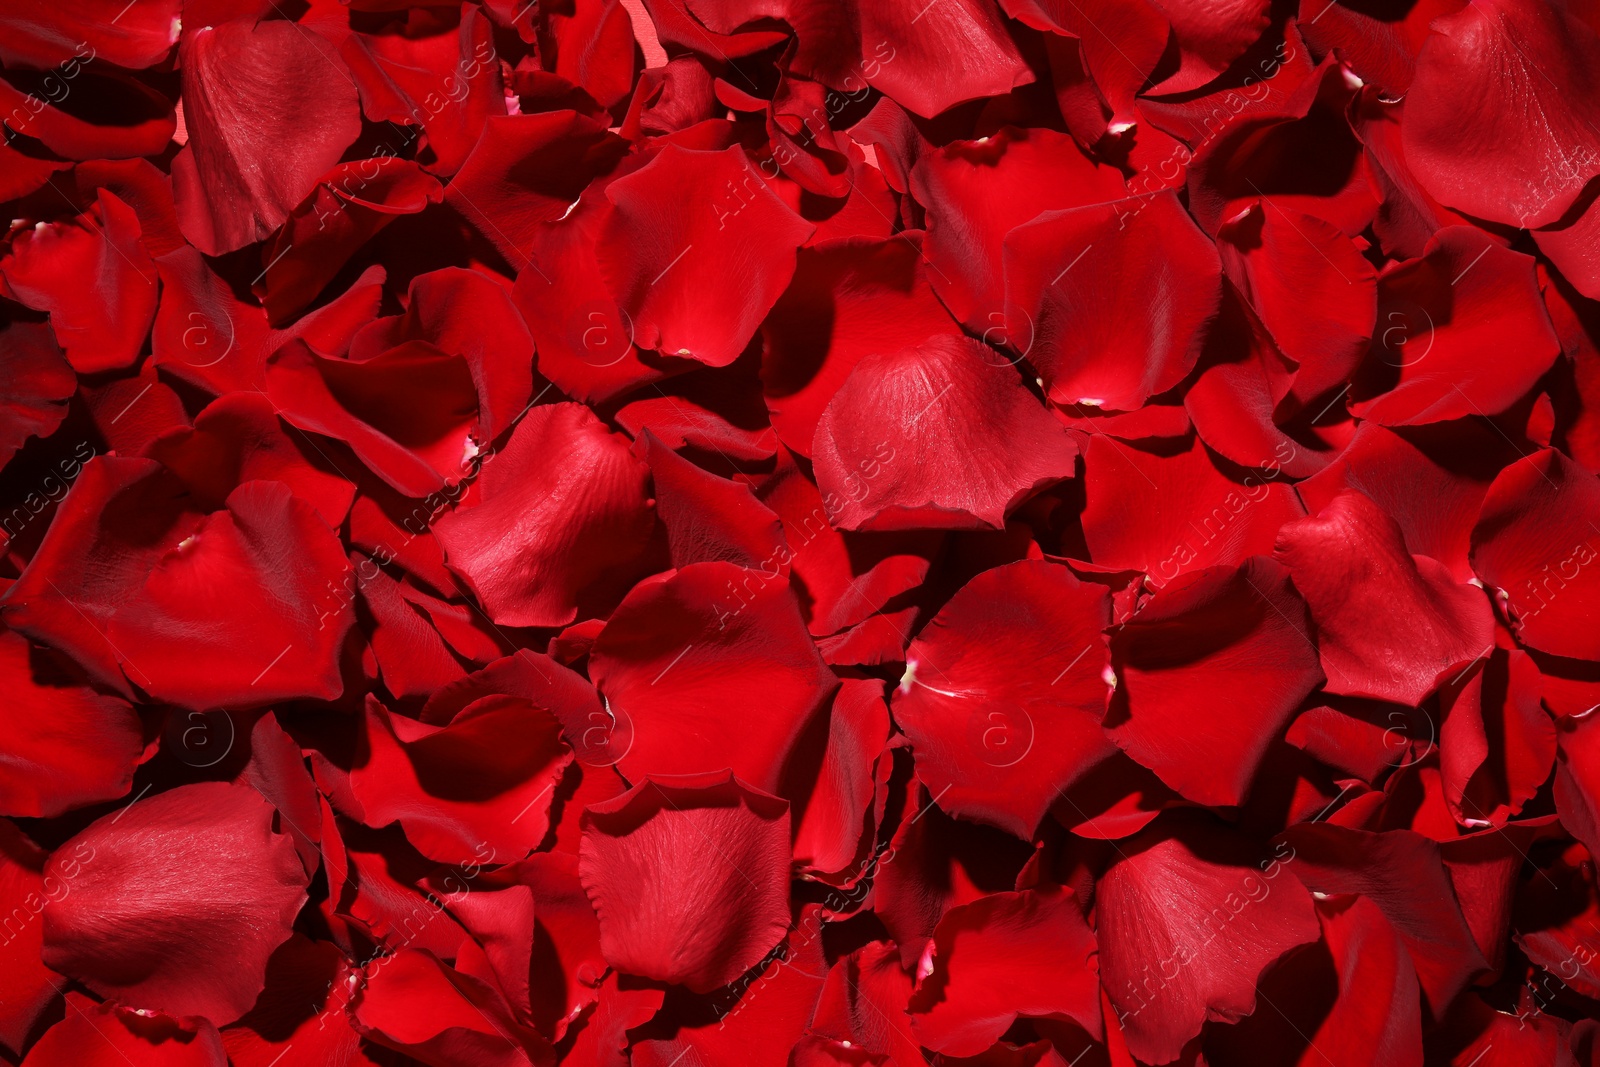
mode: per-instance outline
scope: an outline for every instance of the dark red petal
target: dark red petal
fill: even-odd
[[[203,1019],[178,1019],[169,1014],[97,1003],[78,992],[68,992],[65,1018],[45,1033],[23,1061],[30,1067],[227,1067],[229,1061],[215,1027]]]
[[[173,104],[164,94],[125,74],[101,69],[85,71],[79,56],[46,74],[11,69],[0,76],[0,108],[6,112],[6,125],[15,132],[36,139],[52,152],[73,160],[129,159],[163,153],[176,130]],[[70,92],[64,82],[71,80]]]
[[[696,1003],[687,998],[669,997],[654,1022],[642,1031],[631,1055],[636,1067],[670,1067],[675,1061],[711,1064],[736,1063],[750,1067],[799,1067],[795,1058],[804,1053],[797,1051],[827,975],[822,909],[816,905],[804,906],[794,929],[759,969],[753,969],[732,986]]]
[[[1351,409],[1357,416],[1390,426],[1414,425],[1502,412],[1522,398],[1553,363],[1561,348],[1540,296],[1531,258],[1504,248],[1478,229],[1462,226],[1443,229],[1429,241],[1423,257],[1392,268],[1380,278],[1378,320],[1371,350],[1355,382]],[[1522,354],[1516,361],[1502,358],[1506,346],[1514,343]]]
[[[608,973],[600,988],[596,1009],[584,1018],[568,1053],[561,1063],[579,1067],[630,1067],[629,1051],[634,1039],[629,1032],[647,1023],[662,1007],[664,994],[661,989],[648,986],[638,980],[622,978],[614,971]]]
[[[1353,91],[1338,63],[1330,56],[1313,70],[1302,54],[1307,51],[1290,23],[1281,42],[1271,54],[1244,69],[1255,84],[1215,96],[1200,96],[1166,123],[1169,133],[1197,145],[1187,170],[1190,213],[1209,234],[1257,203],[1269,198],[1274,210],[1320,218],[1353,238],[1367,228],[1378,207],[1365,157],[1347,119],[1347,103]],[[1178,145],[1169,156],[1180,163],[1192,157]],[[1156,176],[1163,179],[1170,164],[1164,159],[1156,165]],[[1284,92],[1276,92],[1268,79],[1285,78]],[[1146,113],[1162,119],[1160,104]]]
[[[920,0],[887,0],[858,7],[859,30],[864,52],[862,69],[866,82],[918,115],[930,118],[964,101],[1006,93],[1035,79],[1009,35],[994,0],[951,0],[928,9]]]
[[[1298,212],[1289,215],[1263,200],[1241,217],[1229,220],[1220,229],[1218,248],[1229,276],[1247,297],[1284,355],[1298,365],[1292,391],[1301,405],[1308,405],[1327,391],[1344,384],[1367,350],[1377,315],[1377,274],[1351,238],[1318,217]]]
[[[465,672],[431,620],[408,599],[403,585],[383,570],[378,561],[353,552],[350,559],[352,569],[344,591],[335,590],[328,599],[330,607],[340,599],[349,599],[349,587],[356,586],[370,619],[365,628],[367,641],[385,688],[400,701],[424,699],[433,693],[465,678]]]
[[[667,386],[657,385],[617,410],[616,421],[635,438],[647,429],[674,451],[689,447],[717,454],[731,462],[771,459],[779,446],[768,420],[758,381],[750,374],[730,376],[703,369],[677,378]],[[690,365],[687,360],[669,360],[676,371]]]
[[[1582,715],[1564,717],[1558,721],[1558,758],[1553,790],[1555,804],[1563,826],[1593,853],[1600,849],[1600,716],[1593,715],[1591,710]]]
[[[1437,1020],[1471,978],[1487,966],[1461,911],[1437,844],[1409,830],[1372,833],[1326,824],[1303,824],[1289,828],[1286,834],[1294,875],[1310,889],[1323,894],[1358,894],[1372,900],[1384,913],[1408,949],[1422,989],[1424,1008]]]
[[[0,404],[0,468],[4,467],[30,437],[50,437],[67,415],[67,402],[75,392],[77,379],[70,364],[65,360],[50,331],[42,324],[13,322],[0,331],[0,376],[7,384],[5,398]]]
[[[82,682],[81,673],[61,657],[31,646],[23,636],[0,630],[0,686],[8,695],[3,747],[7,772],[0,784],[0,814],[32,818],[51,817],[73,808],[128,795],[135,768],[154,752],[146,743],[138,715],[120,698],[95,692]]]
[[[914,780],[907,789],[899,812],[900,822],[889,849],[880,855],[874,872],[873,909],[897,944],[900,962],[909,972],[916,968],[941,918],[952,907],[974,901],[986,895],[1014,889],[1025,862],[1035,853],[1031,845],[997,829],[946,815],[921,784]]]
[[[1183,397],[1183,409],[1201,440],[1225,459],[1242,466],[1299,477],[1318,471],[1330,457],[1330,447],[1315,436],[1315,429],[1293,438],[1277,424],[1279,410],[1297,404],[1289,395],[1294,382],[1294,364],[1279,349],[1260,320],[1231,282],[1224,283],[1221,312],[1210,328],[1199,372]],[[1081,429],[1117,436],[1135,420],[1162,410],[1153,405],[1133,414],[1097,420],[1082,407],[1069,406],[1065,412],[1083,415]],[[1341,397],[1337,396],[1313,420],[1332,409]]]
[[[527,886],[532,893],[534,926],[530,943],[517,946],[523,953],[521,985],[526,986],[530,1016],[541,1031],[558,1038],[569,1030],[584,1007],[604,995],[598,988],[608,966],[601,952],[599,923],[579,877],[577,850],[571,853],[536,854],[507,870],[519,885]]]
[[[1336,50],[1343,61],[1365,82],[1373,83],[1398,98],[1411,86],[1418,53],[1429,36],[1431,22],[1438,17],[1453,14],[1465,6],[1463,0],[1425,0],[1405,10],[1364,7],[1356,3],[1321,0],[1301,0],[1298,24],[1307,39],[1321,54]]]
[[[679,569],[692,563],[719,560],[754,569],[765,570],[776,568],[787,571],[792,553],[785,542],[780,518],[755,498],[749,486],[711,474],[671,451],[647,430],[639,437],[634,451],[650,466],[658,513],[665,530],[670,560]]]
[[[1600,659],[1600,600],[1600,574],[1592,566],[1600,539],[1595,527],[1600,518],[1600,489],[1593,476],[1557,451],[1545,450],[1507,467],[1491,486],[1472,536],[1472,565],[1477,574],[1500,598],[1521,641],[1542,651],[1582,659]]]
[[[722,368],[736,359],[789,282],[795,268],[794,250],[811,234],[813,226],[793,213],[772,191],[737,146],[718,152],[689,151],[670,144],[645,166],[607,186],[606,195],[613,206],[601,232],[597,258],[613,295],[632,323],[636,342],[642,347]]]
[[[1577,1067],[1566,1039],[1566,1020],[1539,1011],[1536,1005],[1509,1013],[1492,1007],[1475,991],[1469,991],[1459,999],[1449,1018],[1430,1038],[1428,1050],[1430,1063],[1446,1064],[1450,1067],[1519,1067],[1524,1064],[1538,1064],[1553,1067]]]
[[[331,46],[292,22],[236,19],[215,27],[200,27],[185,35],[180,51],[188,144],[174,159],[172,171],[180,223],[185,237],[204,253],[217,256],[261,239],[284,222],[360,132],[360,114],[355,85]]]
[[[1316,940],[1320,933],[1310,895],[1289,871],[1293,850],[1282,847],[1271,853],[1206,818],[1177,819],[1169,815],[1140,835],[1121,845],[1119,861],[1111,865],[1096,888],[1096,908],[1101,974],[1130,1051],[1141,1060],[1164,1064],[1178,1057],[1208,1019],[1234,1021],[1257,1010],[1256,983],[1264,971],[1292,947]]]
[[[1156,0],[1157,6],[1170,18],[1181,58],[1179,69],[1151,90],[1158,93],[1175,94],[1199,88],[1226,70],[1269,26],[1269,0]]]
[[[1071,438],[1021,382],[1015,369],[997,351],[969,338],[933,338],[913,348],[877,354],[860,362],[823,412],[813,447],[818,483],[832,524],[847,531],[931,528],[1003,529],[1006,514],[1040,489],[1074,474],[1077,449]]]
[[[973,1056],[991,1047],[1019,1017],[1074,1020],[1092,1034],[1101,1026],[1095,940],[1073,891],[1058,887],[992,895],[947,911],[934,934],[931,972],[922,978],[907,1008],[915,1034],[924,1045],[951,1056]]]
[[[478,398],[478,423],[474,438],[479,448],[498,437],[528,408],[533,389],[533,341],[517,309],[502,284],[475,270],[444,268],[416,276],[409,285],[404,316],[380,319],[351,338],[349,359],[366,360],[379,356],[384,350],[418,340],[466,360]]]
[[[805,866],[812,877],[849,875],[871,841],[863,835],[871,829],[872,807],[881,759],[891,729],[881,683],[876,680],[844,679],[834,696],[826,740],[815,778],[802,807],[797,805],[793,851],[797,862]]]
[[[1030,839],[1057,793],[1114,750],[1100,726],[1109,692],[1105,673],[1109,659],[1100,632],[1110,621],[1110,601],[1103,587],[1080,582],[1066,566],[1040,561],[1024,561],[983,572],[960,590],[914,640],[907,652],[907,671],[893,698],[893,715],[912,743],[919,778],[938,796],[940,807],[953,815],[988,822]]]
[[[875,940],[834,963],[820,996],[810,1026],[811,1032],[835,1044],[888,1056],[890,1064],[913,1064],[923,1057],[903,1011],[912,993],[913,978],[901,967],[901,954],[893,942]]]
[[[591,180],[611,169],[626,149],[626,143],[591,119],[569,110],[540,114],[488,117],[475,146],[446,190],[446,200],[494,245],[510,265],[520,272],[531,263],[551,277],[559,277],[558,265],[531,248],[541,224],[563,218]]]
[[[442,175],[453,174],[461,167],[485,123],[492,117],[507,114],[507,96],[489,19],[475,8],[462,9],[458,25],[446,20],[441,32],[429,32],[425,21],[420,32],[351,33],[338,51],[355,77],[365,117],[374,122],[389,122],[422,127],[423,135],[417,150],[418,159],[430,170]]]
[[[351,997],[354,975],[339,949],[329,942],[312,941],[296,933],[277,950],[268,965],[266,987],[250,1012],[220,1034],[232,1067],[360,1067],[375,1063],[359,1048],[360,1040],[341,1010]]]
[[[1317,645],[1329,692],[1414,706],[1492,649],[1494,620],[1487,598],[1479,588],[1457,583],[1439,562],[1407,553],[1400,527],[1368,497],[1353,488],[1341,491],[1319,514],[1286,524],[1279,535],[1276,555],[1288,568],[1316,623]]]
[[[1160,589],[1111,639],[1111,655],[1123,688],[1107,720],[1107,733],[1128,754],[1185,797],[1206,805],[1238,805],[1244,800],[1269,747],[1307,695],[1322,681],[1304,604],[1296,596],[1284,569],[1267,559],[1254,558],[1239,568],[1218,567],[1191,574]],[[1217,696],[1231,694],[1220,706]]]
[[[1310,513],[1320,513],[1343,488],[1354,488],[1367,496],[1401,528],[1407,551],[1415,556],[1426,556],[1444,565],[1456,581],[1467,581],[1475,576],[1468,558],[1471,533],[1488,488],[1503,466],[1518,455],[1511,445],[1493,429],[1471,420],[1391,431],[1372,422],[1361,422],[1349,443],[1327,468],[1295,486]]]
[[[365,762],[351,771],[350,784],[368,825],[379,827],[398,821],[411,843],[424,855],[444,863],[483,863],[485,847],[498,863],[522,859],[543,840],[548,830],[551,793],[573,756],[553,715],[516,697],[485,697],[468,706],[442,728],[394,716],[370,697],[366,711],[366,739],[370,749]]]
[[[184,246],[157,261],[163,291],[152,338],[153,364],[217,397],[233,391],[265,391],[264,365],[267,357],[292,337],[304,337],[315,351],[332,354],[345,353],[353,334],[372,319],[378,310],[384,273],[381,267],[370,268],[344,293],[325,306],[307,314],[282,331],[270,329],[264,309],[240,299],[195,249]]]
[[[1515,912],[1516,942],[1532,960],[1565,985],[1591,999],[1600,999],[1600,955],[1587,943],[1600,919],[1600,895],[1596,888],[1592,857],[1582,845],[1571,845],[1552,863],[1541,865],[1536,876],[1525,880],[1519,889]]]
[[[555,1062],[552,1050],[535,1031],[518,1023],[498,993],[489,984],[451,968],[425,950],[404,948],[393,956],[380,958],[369,966],[364,986],[352,998],[349,1010],[355,1027],[371,1041],[440,1067],[545,1067]]]
[[[1444,720],[1439,739],[1446,801],[1459,823],[1466,827],[1500,826],[1519,813],[1550,776],[1557,749],[1556,726],[1539,702],[1540,680],[1537,668],[1526,652],[1496,649],[1482,666],[1454,685],[1440,698]]]
[[[476,390],[466,360],[423,341],[409,341],[363,360],[325,357],[295,338],[268,358],[265,375],[268,396],[285,420],[300,429],[345,441],[370,469],[403,494],[421,499],[468,474],[482,444],[473,435],[481,420]]]
[[[1032,326],[1024,353],[1041,374],[1048,395],[1054,402],[1115,410],[1137,410],[1151,395],[1169,390],[1187,375],[1199,354],[1205,328],[1219,308],[1221,267],[1216,248],[1192,221],[1171,192],[1045,214],[1011,231],[1005,238],[1006,314],[1022,314]],[[1012,319],[1008,323],[1020,333],[1023,327]]]
[[[1598,170],[1600,102],[1600,38],[1590,26],[1562,8],[1527,0],[1476,0],[1457,13],[1437,17],[1417,59],[1416,76],[1406,100],[1405,149],[1413,170],[1433,197],[1470,215],[1523,228],[1546,226],[1559,220]]]
[[[621,971],[708,992],[737,978],[781,941],[788,926],[789,810],[786,802],[746,786],[729,773],[645,780],[621,797],[585,810],[580,875],[600,920],[602,947],[607,960]]]
[[[70,891],[70,883],[62,878],[69,872],[75,877],[82,865],[68,853],[47,866],[45,853],[25,837],[9,820],[0,820],[0,907],[5,915],[4,939],[0,941],[0,1048],[19,1056],[60,993],[60,980],[39,961],[43,940],[41,916],[49,902]]]
[[[1142,571],[1157,588],[1185,572],[1222,564],[1237,566],[1250,556],[1269,552],[1280,525],[1303,514],[1292,487],[1275,471],[1226,474],[1197,439],[1177,444],[1150,441],[1150,451],[1098,434],[1091,438],[1084,455],[1084,485],[1087,503],[1082,516],[1084,536],[1092,560],[1101,566]]]
[[[601,402],[638,384],[660,380],[668,370],[643,361],[634,344],[634,329],[605,285],[595,250],[601,221],[610,210],[602,198],[592,195],[577,202],[566,217],[532,226],[526,243],[530,264],[519,272],[513,295],[537,344],[539,372],[572,397],[586,402]]]
[[[656,522],[647,489],[648,469],[631,454],[625,437],[610,431],[589,409],[573,403],[536,407],[518,423],[505,447],[483,460],[479,477],[464,504],[439,518],[433,528],[451,569],[460,575],[497,624],[512,626],[561,626],[606,607],[607,590],[613,597],[637,571],[637,561]]]
[[[148,797],[100,819],[57,851],[82,862],[69,894],[44,914],[44,962],[106,997],[174,1015],[202,1015],[221,1025],[247,1012],[263,987],[269,956],[292,933],[290,924],[306,899],[306,875],[290,838],[272,831],[277,811],[248,786],[204,782]]]
[[[262,302],[273,324],[284,325],[310,304],[352,256],[398,215],[416,213],[442,201],[443,187],[413,162],[386,156],[344,163],[324,175],[310,195],[296,208],[274,238],[263,246]]]
[[[1265,979],[1260,996],[1276,1010],[1261,1010],[1233,1027],[1218,1028],[1207,1042],[1208,1063],[1246,1064],[1271,1055],[1301,1067],[1331,1064],[1371,1064],[1375,1067],[1423,1067],[1419,985],[1407,950],[1377,905],[1360,896],[1338,896],[1316,902],[1325,946],[1294,955]]]
[[[759,789],[779,792],[789,758],[827,703],[836,682],[808,635],[787,582],[775,575],[719,562],[692,564],[665,580],[642,582],[617,609],[595,643],[588,670],[625,739],[611,742],[624,776],[635,782],[648,775],[698,774],[726,768]],[[746,713],[754,700],[764,709],[758,717]]]
[[[249,480],[276,480],[290,487],[296,497],[311,505],[330,527],[338,528],[349,511],[356,487],[332,470],[326,457],[317,454],[308,439],[299,434],[291,435],[288,428],[280,422],[267,398],[254,393],[236,393],[215,401],[197,415],[192,429],[179,429],[158,439],[144,453],[176,473],[208,509],[220,508],[234,488]]]
[[[187,509],[183,484],[153,461],[126,457],[95,457],[86,462],[26,570],[4,596],[4,621],[9,628],[67,653],[99,683],[131,694],[122,669],[126,657],[106,638],[106,629],[123,603],[143,585],[152,568],[202,520],[198,512]],[[93,557],[98,566],[84,569],[76,562]],[[128,673],[135,681],[143,676],[131,665]]]
[[[102,191],[97,205],[74,222],[41,224],[15,238],[0,266],[10,296],[29,307],[49,312],[52,331],[73,369],[86,374],[125,368],[136,361],[154,317],[157,301],[157,274],[140,240],[140,224],[133,210],[110,192]]]

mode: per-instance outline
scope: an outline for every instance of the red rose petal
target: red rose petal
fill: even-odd
[[[183,235],[202,252],[217,256],[261,239],[285,221],[360,132],[360,116],[354,83],[331,47],[291,22],[236,19],[215,27],[200,27],[185,35],[180,51],[188,142],[173,162],[174,188]]]
[[[1592,476],[1555,451],[1542,451],[1506,468],[1491,486],[1472,534],[1472,567],[1510,612],[1513,628],[1521,640],[1544,652],[1585,659],[1600,659],[1600,636],[1592,622],[1598,608],[1593,590],[1600,575],[1592,566],[1596,553],[1596,521],[1600,519],[1600,490]]]
[[[51,329],[74,370],[85,374],[126,368],[136,360],[154,316],[157,300],[157,280],[154,266],[140,241],[140,225],[134,211],[113,194],[102,191],[97,206],[74,222],[40,225],[12,240],[10,254],[0,261],[0,272],[12,297],[29,306],[50,313]]]
[[[1005,238],[1006,313],[1022,312],[1032,327],[1026,355],[1038,367],[1052,401],[1113,410],[1132,410],[1185,378],[1199,354],[1205,325],[1216,315],[1219,304],[1221,267],[1215,246],[1197,227],[1173,193],[1047,213],[1011,231]]]
[[[1086,447],[1084,483],[1087,502],[1082,518],[1084,537],[1094,563],[1107,567],[1143,571],[1157,588],[1185,572],[1220,564],[1239,565],[1247,556],[1269,553],[1278,528],[1303,512],[1290,486],[1275,472],[1226,474],[1197,439],[1174,447],[1151,441],[1149,452],[1097,434]]]
[[[16,634],[0,630],[0,685],[8,694],[3,746],[8,773],[0,784],[0,814],[33,818],[57,815],[71,809],[129,794],[135,770],[150,754],[137,713],[121,698],[93,692],[61,657],[50,655]],[[84,745],[84,738],[93,738],[93,745]]]
[[[737,147],[718,152],[690,151],[669,145],[645,166],[611,183],[605,191],[613,209],[602,227],[597,259],[613,295],[632,323],[636,342],[642,347],[722,368],[736,359],[795,272],[794,251],[814,229],[782,203]],[[676,209],[687,200],[700,208],[689,213]]]
[[[1379,320],[1370,353],[1355,384],[1351,409],[1357,416],[1391,426],[1414,425],[1502,412],[1520,399],[1549,367],[1561,349],[1538,293],[1532,259],[1499,246],[1480,231],[1466,227],[1447,227],[1431,239],[1422,258],[1395,266],[1379,279]],[[1505,344],[1515,342],[1526,355],[1512,362],[1499,357]]]
[[[786,802],[750,788],[727,774],[658,779],[646,778],[621,798],[587,808],[579,873],[599,916],[604,956],[619,970],[708,992],[733,980],[765,956],[782,939],[788,926],[789,810]]]
[[[201,1019],[178,1019],[168,1014],[140,1009],[125,1009],[109,1003],[99,1004],[77,992],[68,992],[66,1017],[43,1035],[24,1061],[29,1067],[179,1067],[225,1067],[229,1062],[215,1027]]]
[[[631,455],[627,442],[579,404],[556,404],[534,408],[517,425],[503,449],[484,460],[472,493],[460,507],[438,518],[434,528],[450,569],[459,574],[498,624],[513,626],[561,626],[578,619],[580,610],[595,611],[594,594],[622,584],[655,526],[652,503],[646,492],[647,467]]]
[[[1429,558],[1407,554],[1400,527],[1359,490],[1345,489],[1318,514],[1285,525],[1279,535],[1277,556],[1287,567],[1316,624],[1317,644],[1329,692],[1415,706],[1490,650],[1493,643],[1493,618],[1487,599],[1479,589],[1456,582],[1442,566]]]
[[[1006,514],[1042,487],[1073,475],[1077,446],[1020,382],[1015,372],[997,352],[971,339],[934,338],[915,347],[873,356],[861,361],[821,415],[813,448],[818,483],[832,524],[848,531],[930,528],[1002,529]],[[938,465],[927,461],[932,455],[945,457]]]
[[[223,783],[200,783],[148,797],[99,820],[60,849],[83,863],[68,896],[44,914],[44,955],[47,965],[80,981],[102,995],[174,1015],[202,1015],[219,1024],[229,1023],[249,1010],[263,986],[269,956],[291,933],[290,924],[306,899],[306,876],[290,838],[272,831],[276,811],[251,788]]]
[[[1096,892],[1097,930],[1102,978],[1130,1051],[1141,1060],[1162,1064],[1177,1058],[1208,1019],[1235,1020],[1257,1010],[1256,982],[1264,971],[1289,950],[1320,936],[1310,895],[1289,871],[1293,850],[1267,851],[1206,820],[1176,821],[1158,824],[1121,846],[1121,858],[1106,871]]]
[[[787,583],[757,571],[719,562],[691,564],[664,581],[642,583],[621,604],[595,642],[589,672],[627,741],[617,742],[620,772],[635,782],[648,775],[700,774],[726,767],[758,789],[779,792],[787,764],[837,684],[806,631]],[[753,701],[762,709],[758,715],[747,712]]]
[[[73,368],[64,358],[47,327],[31,323],[11,323],[0,334],[0,373],[8,384],[4,402],[0,404],[0,468],[4,467],[30,437],[50,437],[67,415],[67,402],[75,392],[77,381]]]
[[[1434,197],[1468,214],[1520,227],[1546,226],[1559,220],[1600,167],[1600,136],[1592,84],[1600,64],[1600,37],[1593,28],[1561,8],[1522,0],[1475,0],[1457,13],[1437,17],[1417,59],[1416,76],[1407,97],[1407,121],[1403,127],[1406,152],[1413,170]],[[1508,85],[1522,85],[1522,74],[1529,76],[1524,89],[1508,93]],[[1526,121],[1533,112],[1541,116],[1538,122]]]
[[[561,738],[559,722],[551,714],[514,697],[486,697],[464,708],[447,726],[435,727],[394,716],[374,701],[367,703],[366,738],[371,750],[364,764],[351,770],[350,784],[369,825],[380,827],[397,820],[414,846],[427,857],[446,863],[483,862],[485,849],[500,863],[521,859],[544,839],[549,827],[550,794],[573,755]]]
[[[912,996],[908,1009],[914,1031],[923,1044],[952,1056],[976,1055],[992,1046],[1019,1017],[1071,1018],[1092,1034],[1101,1027],[1095,940],[1072,891],[1055,888],[992,895],[947,911],[933,937],[933,967]]]
[[[1103,588],[1079,581],[1067,567],[1041,561],[1024,561],[984,572],[963,587],[913,641],[907,654],[907,670],[893,698],[893,715],[912,743],[919,778],[938,795],[941,808],[953,815],[990,823],[1030,839],[1057,793],[1113,750],[1100,726],[1109,692],[1104,675],[1109,660],[1100,632],[1110,621],[1110,603]]]
[[[1220,806],[1242,804],[1270,745],[1306,696],[1322,681],[1304,604],[1295,594],[1282,567],[1257,557],[1237,569],[1220,567],[1190,574],[1164,587],[1111,636],[1111,656],[1123,687],[1107,721],[1107,734],[1136,761],[1154,771],[1170,787],[1197,803]],[[1232,694],[1223,706],[1215,702],[1222,693]]]

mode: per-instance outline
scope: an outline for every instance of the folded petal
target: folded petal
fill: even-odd
[[[1206,325],[1216,316],[1221,298],[1221,267],[1216,247],[1184,210],[1173,192],[1044,214],[1005,236],[1006,307],[1008,314],[1022,313],[1033,326],[1027,356],[1042,376],[1047,395],[1055,402],[1116,410],[1136,410],[1153,394],[1164,392],[1186,377],[1200,353]]]
[[[1391,268],[1379,280],[1379,314],[1372,348],[1353,385],[1351,409],[1357,416],[1389,426],[1415,425],[1502,412],[1522,398],[1554,362],[1561,348],[1540,296],[1531,258],[1504,248],[1476,228],[1462,226],[1443,229],[1430,240],[1422,257]],[[1502,358],[1507,345],[1515,345],[1520,354],[1516,360]]]
[[[521,859],[538,846],[548,832],[551,794],[573,756],[556,717],[518,697],[483,697],[456,715],[447,726],[436,727],[395,716],[369,697],[366,712],[367,760],[351,772],[350,785],[370,826],[379,827],[398,821],[411,843],[427,857],[446,863],[482,863],[485,846],[499,863]]]

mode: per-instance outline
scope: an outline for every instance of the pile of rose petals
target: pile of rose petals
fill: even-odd
[[[28,1067],[1271,1067],[1600,1066],[1600,1],[1555,0],[0,0],[0,537],[0,1063]]]

